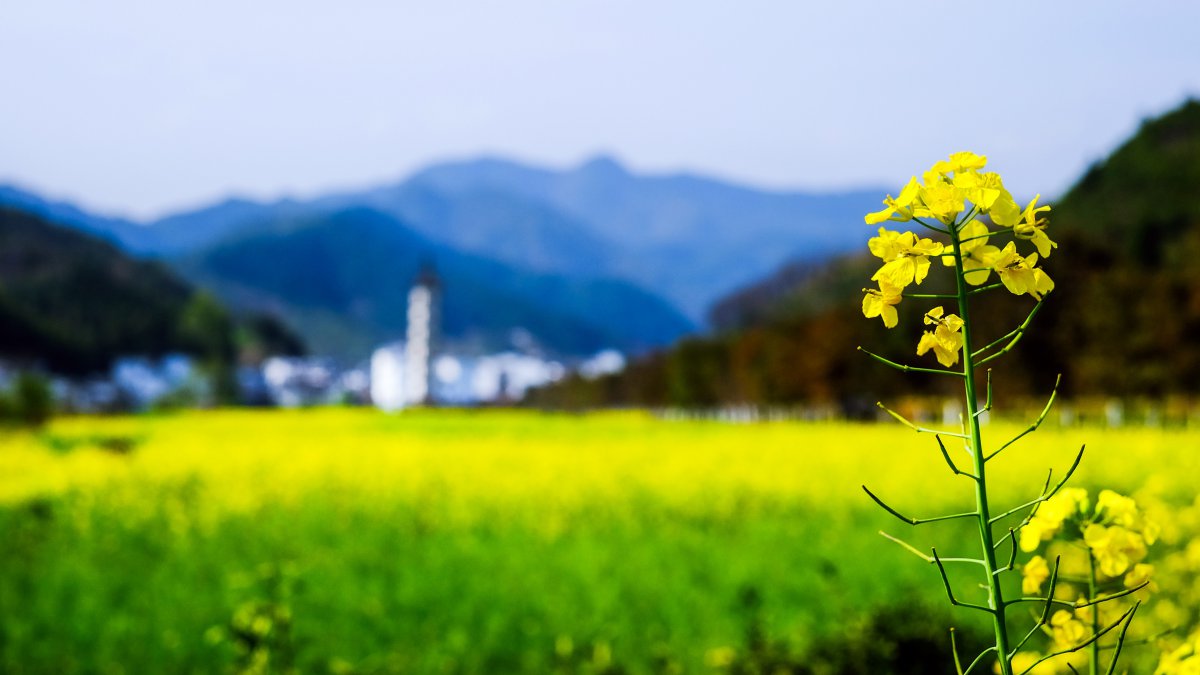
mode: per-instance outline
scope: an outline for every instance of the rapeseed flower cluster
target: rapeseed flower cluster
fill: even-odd
[[[1058,246],[1046,234],[1048,205],[1039,206],[1039,194],[1022,210],[996,172],[983,172],[987,158],[970,152],[960,152],[934,164],[919,180],[914,175],[896,197],[886,196],[882,210],[865,215],[865,223],[875,225],[888,221],[917,223],[939,234],[957,233],[957,244],[945,243],[907,231],[890,230],[881,226],[868,243],[869,251],[883,263],[871,278],[878,287],[865,289],[861,311],[868,318],[879,317],[889,329],[899,324],[897,308],[908,286],[922,284],[928,276],[934,258],[940,258],[944,266],[954,267],[956,256],[962,259],[964,281],[975,286],[986,283],[994,272],[999,282],[1015,295],[1029,295],[1039,300],[1054,288],[1054,282],[1038,264]],[[933,351],[939,362],[948,367],[957,363],[962,339],[952,337],[958,330],[948,316],[945,321],[936,316],[938,329],[923,335],[918,345],[918,356]],[[989,244],[989,238],[1006,233],[1013,238],[1002,247]],[[1017,250],[1017,241],[1029,241],[1037,251],[1022,254]]]
[[[1163,655],[1154,675],[1200,675],[1200,629],[1191,635],[1184,643],[1175,649]]]
[[[1121,622],[1129,610],[1128,601],[1142,599],[1155,589],[1153,566],[1144,562],[1150,548],[1158,539],[1161,529],[1133,499],[1111,490],[1100,490],[1094,502],[1086,489],[1066,488],[1047,499],[1027,518],[1018,534],[1019,548],[1026,552],[1044,551],[1057,557],[1059,568],[1055,573],[1046,557],[1037,553],[1022,566],[1022,592],[1027,596],[1040,596],[1049,580],[1053,585],[1053,597],[1046,599],[1055,608],[1043,630],[1050,639],[1054,652],[1073,651],[1098,640],[1104,628]],[[1073,654],[1054,663],[1048,660],[1037,672],[1068,673],[1071,667],[1094,657],[1096,650],[1086,654]],[[1034,661],[1041,656],[1035,652],[1024,652],[1022,658]]]
[[[1068,487],[1050,498],[1039,507],[1019,533],[1020,548],[1026,552],[1036,551],[1043,543],[1058,537],[1082,543],[1095,561],[1100,574],[1110,579],[1124,576],[1127,588],[1137,586],[1149,578],[1152,568],[1140,562],[1146,557],[1149,546],[1155,543],[1161,530],[1160,525],[1146,517],[1134,500],[1110,490],[1101,490],[1093,508],[1086,490]],[[1025,587],[1029,593],[1030,580],[1042,577],[1043,560],[1026,567]]]
[[[1166,551],[1157,551],[1155,559],[1157,593],[1151,610],[1161,655],[1156,675],[1200,675],[1200,496],[1193,496],[1190,504],[1180,507],[1171,500],[1159,496],[1156,512],[1170,510],[1170,518],[1164,518],[1161,546]]]
[[[1058,650],[1091,638],[1090,625],[1107,626],[1117,622],[1133,600],[1153,600],[1145,604],[1148,623],[1133,634],[1135,645],[1157,645],[1160,654],[1155,675],[1200,675],[1200,562],[1200,497],[1184,508],[1151,492],[1133,499],[1109,490],[1098,493],[1094,506],[1085,491],[1066,490],[1042,505],[1022,532],[1038,532],[1020,540],[1022,548],[1063,556],[1054,596],[1059,609],[1053,613],[1044,632]],[[1022,591],[1026,596],[1042,594],[1053,574],[1049,560],[1036,554],[1022,566]],[[1087,599],[1081,592],[1088,567],[1085,552],[1095,561],[1100,598],[1127,592],[1123,599],[1074,607]],[[1047,660],[1029,672],[1033,675],[1071,673],[1068,663],[1081,670],[1089,654],[1075,652],[1066,657]],[[1042,657],[1038,652],[1026,651],[1013,658],[1017,672]],[[1148,548],[1153,548],[1153,565],[1146,562]]]

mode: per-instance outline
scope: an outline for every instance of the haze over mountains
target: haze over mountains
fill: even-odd
[[[765,191],[693,175],[641,176],[628,171],[613,159],[601,157],[562,172],[491,158],[435,165],[395,184],[298,201],[257,202],[233,199],[143,224],[93,214],[13,188],[0,187],[0,202],[112,240],[134,254],[164,259],[191,280],[214,291],[233,307],[272,311],[284,317],[320,352],[360,353],[374,344],[403,335],[403,296],[421,261],[434,261],[446,282],[446,332],[452,337],[485,349],[501,346],[521,327],[547,352],[577,354],[609,346],[634,352],[666,345],[700,325],[712,301],[770,271],[787,259],[821,260],[862,244],[861,215],[878,201],[879,189],[831,194]]]

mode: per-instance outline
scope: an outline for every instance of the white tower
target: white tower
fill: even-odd
[[[404,373],[405,399],[412,405],[432,403],[431,388],[432,374],[430,365],[437,340],[439,314],[438,309],[439,283],[431,265],[425,263],[409,294],[407,316],[407,335]]]

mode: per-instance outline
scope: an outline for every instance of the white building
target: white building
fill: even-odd
[[[408,295],[406,341],[384,345],[373,352],[370,362],[370,399],[377,408],[390,411],[431,403],[465,405],[522,399],[530,388],[542,386],[559,380],[567,373],[566,368],[560,363],[513,351],[474,357],[446,353],[440,349],[439,328],[440,283],[429,265],[423,268]],[[606,350],[585,361],[580,368],[586,377],[596,377],[620,371],[625,365],[624,357],[617,351]],[[525,329],[516,328],[513,333],[532,345],[532,338]]]
[[[560,363],[513,352],[504,352],[480,357],[444,354],[432,359],[427,399],[450,405],[461,405],[520,400],[530,388],[544,385],[562,379],[567,369]],[[392,411],[423,403],[413,396],[413,389],[407,385],[409,351],[402,342],[375,349],[371,359],[370,374],[371,401],[380,409]]]
[[[270,400],[279,407],[297,407],[341,402],[342,392],[335,386],[341,373],[331,359],[316,357],[277,357],[268,358],[262,365],[262,373]]]
[[[578,366],[578,371],[584,379],[593,380],[604,376],[618,373],[624,370],[626,363],[625,357],[618,351],[612,349],[608,349],[599,352],[583,362]]]
[[[409,402],[408,392],[405,385],[405,374],[407,359],[407,353],[403,341],[377,348],[373,353],[370,362],[370,398],[375,406],[386,411],[394,411],[407,406]]]
[[[142,357],[126,357],[118,359],[113,364],[110,377],[111,382],[122,396],[136,409],[144,409],[190,387],[195,388],[199,387],[191,358],[180,354],[171,354],[156,360]]]
[[[544,385],[561,379],[565,374],[566,370],[562,364],[514,352],[505,352],[477,358],[470,373],[471,391],[477,401],[516,401],[521,399],[530,388]]]

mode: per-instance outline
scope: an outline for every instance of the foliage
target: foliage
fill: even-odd
[[[35,362],[57,373],[85,373],[105,369],[117,354],[161,354],[182,347],[175,329],[191,290],[158,264],[130,259],[108,243],[16,211],[0,208],[0,353],[11,359]]]
[[[158,356],[172,351],[198,355],[211,364],[233,364],[234,333],[242,334],[242,344],[294,350],[300,342],[275,319],[262,314],[233,318],[210,296],[196,292],[158,263],[132,259],[107,242],[47,222],[23,212],[0,207],[0,357],[24,364],[32,364],[57,374],[84,375],[106,370],[117,356]]]
[[[0,392],[0,422],[11,423],[37,429],[45,424],[54,412],[54,402],[50,385],[45,377],[33,372],[23,371],[18,374],[6,391]]]
[[[261,596],[242,603],[234,611],[227,625],[213,627],[206,632],[208,643],[229,645],[234,653],[234,672],[238,675],[289,675],[297,672],[294,667],[296,647],[292,632],[293,621],[291,603],[297,574],[294,565],[285,564],[281,565],[265,564],[259,567],[256,582],[261,588]]]

